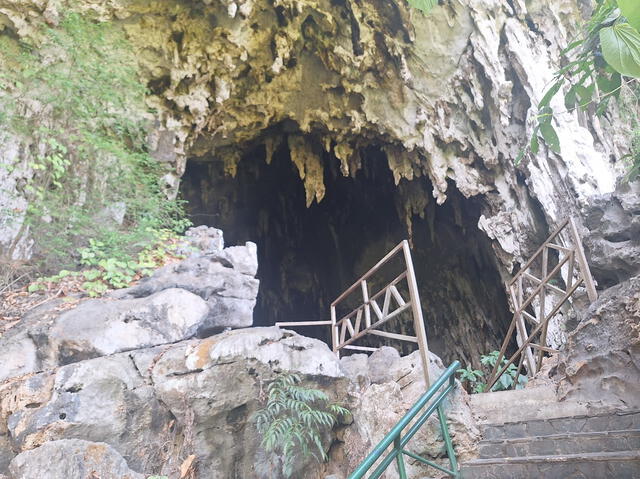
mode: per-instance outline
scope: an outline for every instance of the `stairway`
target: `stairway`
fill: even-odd
[[[461,479],[602,479],[606,478],[625,479],[640,479],[640,411],[614,411],[590,413],[583,404],[574,402],[558,402],[552,388],[540,387],[531,389],[472,395],[472,408],[479,420],[483,438],[479,446],[479,458],[461,464]]]

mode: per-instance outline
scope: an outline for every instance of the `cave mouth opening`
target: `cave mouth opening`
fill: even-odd
[[[279,322],[329,319],[329,304],[403,239],[410,238],[414,265],[430,349],[447,362],[456,359],[478,366],[480,356],[498,348],[507,330],[511,317],[490,241],[477,227],[480,210],[479,201],[465,198],[451,185],[447,201],[441,207],[428,200],[423,215],[406,214],[407,193],[412,190],[431,191],[431,184],[423,177],[397,184],[381,145],[371,145],[360,151],[361,167],[353,176],[343,176],[337,158],[323,153],[325,195],[322,201],[307,206],[304,186],[296,166],[292,161],[287,141],[280,141],[268,163],[265,145],[256,146],[237,162],[235,176],[227,175],[224,162],[214,157],[190,158],[180,187],[194,225],[207,225],[223,229],[227,245],[254,241],[258,246],[260,288],[254,313],[254,326],[269,326]],[[329,342],[329,327],[310,327],[298,331]],[[403,354],[408,353],[415,344],[394,342]],[[376,347],[386,339],[368,336]]]

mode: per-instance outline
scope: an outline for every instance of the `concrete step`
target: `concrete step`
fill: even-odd
[[[583,415],[567,417],[557,417],[546,419],[540,419],[516,422],[496,423],[485,423],[480,425],[484,440],[500,440],[533,437],[561,434],[588,432],[623,431],[636,430],[640,429],[640,411],[617,411],[609,413],[591,416]]]
[[[461,468],[461,479],[603,479],[640,479],[640,451],[635,451],[625,451],[556,455],[543,455],[520,457],[508,457],[485,459],[477,459],[463,464]]]
[[[557,397],[555,387],[551,386],[540,386],[519,390],[502,391],[478,394],[474,394],[470,396],[471,407],[480,423],[494,423],[499,424],[535,420],[579,416],[585,416],[591,413],[585,404],[573,401],[559,401]]]
[[[564,434],[555,434],[511,439],[483,440],[479,446],[479,452],[480,458],[491,459],[489,458],[558,455],[606,452],[629,451],[640,451],[640,428],[630,430],[587,432],[580,432]]]

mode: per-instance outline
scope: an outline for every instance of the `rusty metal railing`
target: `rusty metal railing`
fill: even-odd
[[[429,351],[417,284],[408,241],[404,240],[395,247],[381,260],[330,304],[331,319],[326,321],[279,322],[275,324],[282,327],[329,325],[331,329],[332,347],[334,352],[339,355],[342,349],[374,351],[378,348],[355,345],[356,341],[367,335],[374,335],[397,340],[416,343],[419,349],[427,388],[430,384],[429,377]],[[398,257],[404,262],[404,270],[384,287],[374,293],[370,292],[369,280],[385,265]],[[412,336],[381,330],[382,326],[406,311],[411,311],[415,335]],[[356,293],[362,294],[358,306],[346,315],[337,318],[338,307]],[[403,296],[398,287],[406,284],[407,295]]]
[[[547,345],[547,335],[549,322],[582,284],[585,288],[589,299],[592,303],[598,297],[577,229],[573,220],[569,218],[564,221],[547,239],[510,282],[507,286],[514,309],[514,315],[488,383],[488,392],[511,365],[518,361],[514,385],[524,366],[529,377],[533,376],[540,370],[544,353],[558,353]],[[504,363],[503,359],[507,349],[513,338],[515,331],[518,350]],[[557,256],[557,263],[549,269],[550,252],[553,257]],[[535,336],[539,336],[539,341],[534,343]],[[563,241],[563,232],[568,241]],[[534,268],[539,260],[539,269]],[[564,283],[565,290],[560,286]]]

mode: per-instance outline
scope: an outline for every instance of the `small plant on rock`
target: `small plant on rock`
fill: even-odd
[[[498,359],[499,351],[493,351],[486,355],[482,355],[480,359],[481,363],[487,371],[475,370],[470,366],[458,370],[459,377],[460,381],[468,383],[468,390],[473,393],[481,393],[487,391],[487,385],[484,381],[485,375],[485,371],[490,375]],[[512,389],[515,384],[515,389],[522,389],[528,380],[527,375],[519,374],[516,380],[517,369],[514,364],[510,364],[506,370],[496,383],[491,389],[491,391],[498,391]],[[507,359],[503,357],[500,368],[504,367],[507,363]]]
[[[281,455],[283,460],[282,472],[285,477],[291,477],[296,461],[305,459],[312,454],[318,462],[328,460],[321,441],[321,434],[331,429],[337,422],[339,417],[346,417],[351,413],[347,409],[329,401],[328,396],[322,391],[301,386],[301,378],[298,374],[282,373],[267,388],[268,395],[265,407],[255,413],[254,419],[258,431],[262,436],[261,446],[267,451]]]

